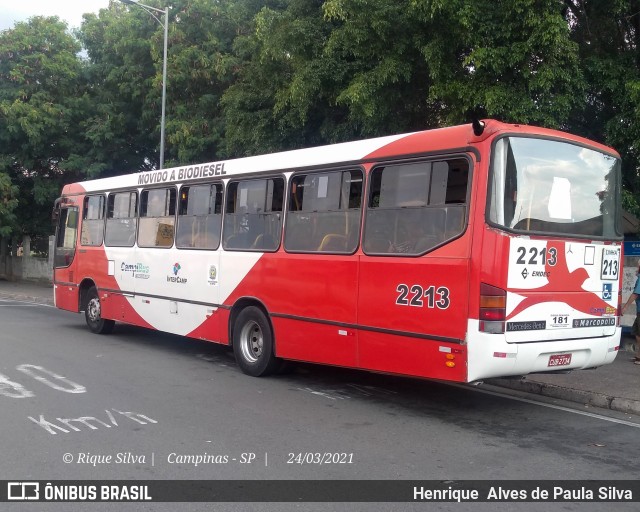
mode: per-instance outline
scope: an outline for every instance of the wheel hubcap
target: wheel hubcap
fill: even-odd
[[[261,356],[263,351],[263,334],[259,325],[255,321],[250,321],[242,327],[241,336],[241,349],[244,359],[252,363],[256,363]]]
[[[95,297],[90,300],[87,306],[87,312],[90,320],[94,322],[98,322],[101,318],[101,311],[99,298]]]

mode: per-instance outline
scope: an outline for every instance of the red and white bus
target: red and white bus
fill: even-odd
[[[271,372],[285,359],[453,381],[468,382],[491,377],[594,367],[613,362],[619,346],[622,240],[620,222],[620,158],[614,150],[597,143],[557,131],[488,120],[467,125],[80,182],[65,186],[56,204],[57,222],[54,283],[57,308],[84,313],[90,330],[107,334],[117,321],[232,346],[241,370],[256,377]]]

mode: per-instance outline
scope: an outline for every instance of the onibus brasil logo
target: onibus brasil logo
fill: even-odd
[[[168,275],[167,277],[167,281],[179,284],[186,284],[187,282],[187,278],[183,278],[179,276],[178,275],[178,274],[182,267],[181,266],[177,261],[175,264],[174,262],[172,269],[173,275]]]

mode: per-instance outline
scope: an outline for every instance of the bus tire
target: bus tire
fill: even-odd
[[[101,313],[101,306],[97,290],[95,287],[91,287],[87,292],[85,305],[84,307],[86,324],[92,332],[98,334],[107,334],[111,333],[115,325],[115,321],[102,318]]]
[[[272,330],[268,319],[260,308],[253,306],[248,306],[242,310],[235,321],[233,333],[233,346],[234,354],[237,364],[244,373],[255,377],[264,376],[274,372],[280,361],[275,357]]]

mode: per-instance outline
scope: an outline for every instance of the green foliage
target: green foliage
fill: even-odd
[[[440,2],[431,0],[412,0],[425,19],[431,20],[444,29],[440,37],[430,38],[422,48],[423,55],[429,63],[433,84],[429,92],[430,100],[440,105],[444,123],[467,122],[470,111],[479,110],[481,114],[508,121],[558,127],[563,125],[574,108],[578,108],[582,101],[585,84],[580,66],[578,46],[571,38],[569,27],[561,14],[560,6],[556,0],[514,0],[510,2],[495,2],[488,0]]]
[[[578,49],[556,0],[515,0],[506,4],[483,0],[403,0],[392,2],[385,0],[287,0],[280,9],[263,9],[256,18],[256,29],[238,46],[251,53],[235,84],[227,90],[222,100],[227,118],[226,142],[232,154],[244,154],[281,147],[294,147],[419,129],[469,121],[472,111],[505,120],[561,127],[582,103],[586,86],[580,64]]]
[[[0,188],[0,220],[3,233],[37,233],[50,231],[50,224],[47,220],[52,201],[59,192],[64,172],[69,171],[65,179],[79,177],[73,171],[79,170],[68,165],[68,160],[71,156],[79,158],[81,148],[77,143],[81,137],[78,126],[84,115],[83,105],[84,101],[83,71],[81,62],[77,55],[80,50],[78,42],[66,32],[66,25],[57,18],[34,17],[25,23],[18,23],[13,29],[0,32],[0,149],[0,174],[2,181]]]
[[[255,31],[236,42],[236,51],[246,63],[239,71],[237,81],[223,95],[223,105],[226,117],[226,141],[230,154],[249,154],[256,152],[329,143],[428,127],[430,122],[427,88],[429,82],[426,63],[422,61],[416,41],[423,37],[421,24],[415,22],[415,16],[407,2],[391,2],[384,0],[346,0],[340,1],[288,0],[279,8],[264,9],[255,17]]]
[[[623,189],[622,194],[622,208],[626,211],[632,214],[638,218],[640,218],[640,199],[637,194],[633,194],[631,191]]]
[[[10,235],[12,231],[12,227],[15,223],[16,220],[14,211],[17,205],[17,201],[16,197],[18,193],[18,188],[13,184],[9,175],[5,173],[0,172],[0,237],[6,237]]]
[[[86,170],[89,177],[116,175],[136,169],[151,169],[158,161],[160,103],[154,98],[153,81],[156,71],[151,52],[151,46],[157,43],[157,32],[161,30],[156,21],[139,8],[129,12],[124,5],[112,1],[108,9],[101,9],[98,15],[92,14],[85,15],[82,27],[78,34],[89,57],[87,64],[87,81],[91,86],[88,93],[91,107],[82,125],[88,145],[89,164]],[[162,58],[162,46],[160,52],[160,63]]]
[[[637,205],[640,201],[640,58],[640,6],[636,0],[613,0],[609,2],[587,2],[583,0],[566,0],[566,17],[572,28],[572,37],[579,44],[583,68],[589,87],[582,109],[576,112],[571,122],[571,129],[588,137],[603,141],[619,150],[623,160],[623,184]],[[626,206],[633,212],[639,212],[627,201]]]
[[[224,122],[220,105],[222,95],[232,82],[234,68],[237,64],[237,59],[232,53],[233,41],[238,33],[242,33],[257,10],[254,2],[225,0],[217,2],[206,0],[181,0],[173,3],[168,66],[168,112],[167,125],[169,160],[176,164],[204,160],[213,160],[221,153],[224,135]]]
[[[428,90],[431,83],[428,63],[421,55],[420,48],[435,30],[430,21],[420,20],[414,6],[409,2],[390,2],[383,0],[368,1],[360,0],[331,0],[324,3],[325,19],[339,22],[330,35],[325,50],[339,65],[342,73],[337,84],[336,102],[349,108],[349,122],[356,124],[362,136],[372,136],[404,131],[423,129],[434,125],[434,114],[428,101]]]
[[[253,30],[235,40],[235,53],[238,59],[235,81],[224,93],[222,103],[225,118],[227,154],[239,156],[317,144],[325,140],[323,136],[327,130],[325,123],[330,123],[325,114],[327,110],[327,95],[331,94],[331,83],[325,79],[329,71],[320,54],[328,30],[323,25],[321,2],[314,0],[296,0],[283,2],[284,6],[263,7],[254,19]]]

